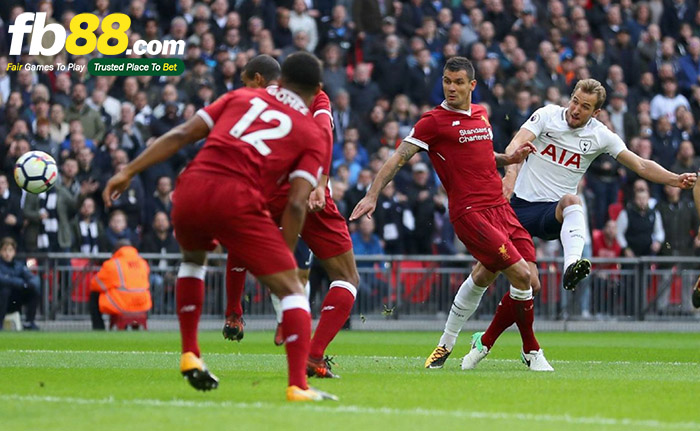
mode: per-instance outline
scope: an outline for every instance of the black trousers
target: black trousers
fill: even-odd
[[[25,322],[34,322],[40,298],[40,291],[30,287],[19,289],[15,289],[7,287],[0,287],[0,326],[6,314],[14,312],[21,311],[22,306],[25,306],[26,311],[25,318]]]
[[[100,292],[90,292],[89,306],[92,323],[92,330],[105,330],[105,325],[102,314],[100,313],[99,306],[99,300]]]

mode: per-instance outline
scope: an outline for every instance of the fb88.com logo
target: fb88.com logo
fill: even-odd
[[[120,13],[109,14],[101,21],[95,14],[85,13],[79,14],[72,18],[70,25],[71,34],[67,36],[65,29],[62,25],[55,23],[46,25],[46,12],[35,13],[26,12],[17,16],[15,23],[9,26],[8,31],[12,36],[10,48],[10,55],[20,55],[22,50],[23,34],[32,34],[32,40],[29,49],[29,55],[42,55],[49,56],[58,54],[64,47],[68,53],[78,56],[90,54],[96,49],[103,55],[111,56],[124,53],[131,54],[132,50],[128,49],[129,41],[126,31],[130,28],[131,20],[128,15]],[[167,54],[173,54],[180,55],[184,53],[185,41],[165,41],[153,40],[149,42],[142,40],[138,40],[133,45],[133,52],[139,55],[148,54],[152,55]],[[53,45],[45,48],[42,43],[43,35],[51,31],[55,36]],[[94,32],[100,27],[103,33],[98,38]],[[109,39],[117,40],[117,44],[109,45]],[[79,38],[87,41],[82,45],[78,45]],[[86,28],[82,28],[82,24],[86,24]]]

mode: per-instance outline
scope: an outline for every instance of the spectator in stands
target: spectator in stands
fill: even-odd
[[[63,106],[59,104],[53,104],[50,110],[50,138],[57,143],[61,143],[65,140],[69,133],[69,127],[67,122],[65,122],[65,114]]]
[[[670,121],[665,115],[657,120],[656,125],[652,139],[652,146],[654,158],[663,166],[671,166],[674,162],[681,140],[680,133],[676,130],[674,130]]]
[[[90,197],[86,197],[82,202],[75,218],[71,224],[75,241],[73,249],[81,253],[88,254],[94,254],[104,250],[100,250],[100,239],[104,233],[104,229],[102,223],[98,217],[96,210],[95,200]]]
[[[352,184],[350,188],[345,191],[345,200],[349,209],[354,208],[357,203],[364,197],[373,179],[372,173],[370,169],[365,168],[359,172],[356,183]]]
[[[432,254],[432,241],[434,232],[433,219],[436,205],[433,197],[436,191],[429,185],[430,171],[427,165],[422,162],[414,164],[412,168],[412,183],[408,185],[406,193],[407,198],[406,207],[411,211],[414,221],[414,229],[410,229],[412,232],[409,237],[406,246],[408,254]]]
[[[344,88],[337,91],[332,110],[333,114],[334,134],[334,142],[337,144],[343,144],[346,130],[351,127],[356,127],[359,120],[357,115],[351,107],[349,94]]]
[[[390,182],[382,191],[377,203],[376,211],[373,216],[376,226],[377,233],[384,245],[384,251],[388,254],[405,254],[406,230],[403,224],[404,211],[406,211],[405,204],[407,200],[406,196],[395,191],[393,182]],[[364,197],[364,193],[360,197]]]
[[[69,158],[63,162],[61,169],[61,175],[54,188],[56,195],[56,201],[55,206],[57,229],[57,244],[60,251],[66,252],[70,251],[74,244],[73,231],[71,227],[71,223],[77,214],[80,199],[96,191],[99,184],[93,181],[91,182],[87,181],[82,184],[78,183],[77,176],[79,171],[78,163],[75,159]],[[50,232],[49,227],[54,228],[46,220],[44,224],[45,230]],[[47,198],[46,208],[51,213],[51,204]]]
[[[353,141],[346,141],[343,145],[343,155],[342,159],[335,160],[332,165],[333,171],[336,171],[340,165],[345,165],[349,171],[349,184],[353,185],[357,182],[358,176],[362,168],[361,164],[357,160],[358,156],[357,143]]]
[[[162,211],[157,211],[152,219],[152,228],[144,237],[140,249],[140,253],[167,254],[176,254],[180,252],[179,246],[172,232],[169,219],[169,214]],[[167,260],[163,259],[154,259],[149,262],[152,269],[157,269],[157,271],[152,271],[150,275],[150,282],[154,305],[153,310],[155,313],[164,312],[166,286],[174,286],[176,278],[176,274],[171,271],[165,272],[169,265]]]
[[[618,229],[617,234],[617,241],[620,245],[623,251],[624,257],[647,256],[657,255],[660,250],[665,238],[665,233],[661,216],[657,210],[650,208],[649,203],[650,196],[648,192],[642,190],[635,192],[633,201],[626,206],[620,213],[617,220]]]
[[[293,0],[293,9],[291,12],[289,22],[289,27],[293,34],[302,31],[307,32],[308,40],[304,48],[310,52],[314,52],[319,40],[318,31],[316,22],[309,14],[305,0]]]
[[[152,303],[149,287],[149,279],[150,269],[147,262],[139,256],[137,249],[132,246],[128,240],[121,239],[115,243],[113,248],[114,252],[110,259],[104,262],[100,270],[91,281],[90,310],[93,330],[105,330],[102,314],[117,315],[128,313],[143,313],[151,309]]]
[[[664,185],[664,191],[666,199],[658,204],[657,209],[662,218],[665,237],[659,255],[664,256],[693,256],[699,245],[694,238],[700,222],[694,203],[690,201],[681,201],[681,189]],[[663,290],[659,292],[658,309],[666,312],[670,303],[670,286],[669,281],[661,284]],[[689,310],[691,290],[682,288],[684,309]],[[689,265],[679,264],[677,268],[679,272],[683,269],[687,269]],[[670,268],[675,265],[668,264],[660,266]]]
[[[416,56],[417,64],[408,70],[408,79],[404,85],[407,90],[412,102],[419,105],[429,103],[429,96],[437,81],[442,76],[442,71],[437,67],[433,63],[431,52],[427,47],[419,51]],[[399,75],[394,75],[394,80],[400,82]],[[397,94],[401,89],[397,87]]]
[[[50,123],[47,117],[42,117],[37,119],[37,129],[31,144],[32,149],[35,150],[42,151],[50,155],[56,159],[59,157],[59,146],[58,142],[53,140],[50,133]]]
[[[76,120],[80,120],[83,127],[83,131],[86,137],[99,142],[104,137],[105,131],[105,126],[98,112],[88,106],[86,102],[87,96],[86,84],[78,83],[73,86],[71,94],[71,103],[66,113],[66,121]]]
[[[41,294],[39,277],[31,272],[23,260],[15,259],[17,244],[13,238],[5,237],[0,242],[0,323],[4,321],[6,313],[20,311],[22,306],[26,306],[25,323],[23,327],[27,330],[39,330],[35,322],[36,313]],[[0,324],[0,332],[3,326]]]
[[[354,252],[356,256],[379,255],[384,254],[384,249],[379,238],[375,233],[375,223],[373,219],[364,217],[359,220],[359,226],[357,230],[351,234]],[[383,296],[387,287],[385,283],[375,277],[372,271],[364,271],[360,270],[361,281],[358,288],[358,296],[357,301],[360,312],[364,312],[377,306],[379,301]],[[382,262],[361,261],[357,263],[358,268],[371,268],[377,265],[382,265]]]
[[[132,244],[138,245],[138,239],[136,234],[127,224],[127,219],[125,213],[120,210],[115,210],[110,213],[108,226],[100,240],[100,250],[114,250],[119,240],[127,240]]]
[[[23,226],[23,220],[22,211],[20,205],[20,201],[21,193],[16,190],[10,188],[7,176],[4,174],[0,174],[0,238],[4,238],[9,237],[17,241],[19,240],[21,231]]]
[[[364,117],[371,109],[381,94],[378,84],[370,80],[370,65],[366,63],[361,63],[356,66],[353,80],[348,86],[348,92],[350,96],[350,105],[353,111],[355,111],[359,117]],[[377,1],[375,0],[362,0],[365,1]]]
[[[666,117],[671,124],[675,124],[676,120],[675,115],[676,107],[683,106],[690,110],[690,105],[686,97],[677,93],[678,86],[676,80],[673,78],[664,80],[662,84],[663,94],[657,94],[651,101],[651,118],[656,121],[662,117]]]
[[[172,192],[173,188],[172,183],[172,179],[168,176],[162,176],[157,179],[155,192],[146,200],[146,205],[145,220],[153,220],[154,216],[159,212],[163,212],[169,217],[172,210]]]

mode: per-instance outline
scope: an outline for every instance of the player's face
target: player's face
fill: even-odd
[[[456,109],[469,109],[471,102],[471,94],[474,89],[476,84],[476,80],[470,80],[465,70],[453,71],[445,70],[443,76],[443,89],[445,98],[449,106]]]
[[[569,103],[566,113],[566,121],[570,128],[578,128],[584,126],[591,118],[599,113],[601,109],[595,109],[595,105],[597,101],[597,95],[585,93],[578,89],[573,95]]]

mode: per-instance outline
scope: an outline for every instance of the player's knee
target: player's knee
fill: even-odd
[[[563,208],[565,208],[572,205],[580,205],[582,204],[581,200],[578,196],[570,194],[565,194],[561,199],[560,201]]]
[[[517,288],[522,290],[526,290],[530,288],[531,278],[531,274],[529,268],[525,265],[526,266],[519,267],[512,275],[509,280],[513,286]]]

